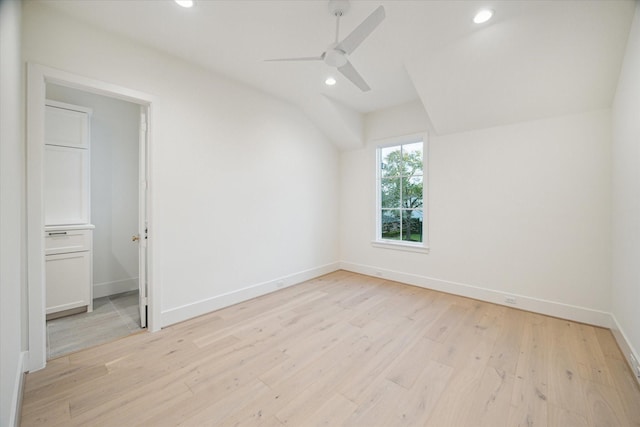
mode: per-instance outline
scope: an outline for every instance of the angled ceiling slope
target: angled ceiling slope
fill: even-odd
[[[420,99],[437,133],[451,133],[600,108],[608,108],[613,98],[635,5],[634,0],[458,1],[352,0],[350,10],[341,20],[341,33],[347,34],[380,5],[385,6],[386,18],[349,59],[372,87],[370,92],[362,92],[338,73],[336,86],[328,87],[322,82],[333,70],[321,61],[310,63],[267,63],[265,59],[287,56],[306,56],[311,52],[323,52],[335,34],[335,18],[329,14],[326,0],[241,0],[197,1],[192,9],[182,9],[172,1],[118,0],[31,0],[36,4],[57,9],[76,18],[233,78],[297,105],[342,149],[357,148],[363,145],[363,115]],[[475,12],[489,4],[495,11],[494,19],[480,26],[471,22]]]
[[[436,47],[426,56],[407,57],[407,69],[438,134],[446,134],[610,107],[614,96],[635,4],[628,1],[553,1],[549,2],[502,2],[495,5],[496,15],[493,21],[462,37]]]

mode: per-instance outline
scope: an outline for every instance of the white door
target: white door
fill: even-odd
[[[147,209],[147,167],[146,163],[147,139],[147,132],[146,107],[141,106],[140,123],[139,146],[139,208],[138,229],[139,257],[139,308],[141,324],[143,328],[147,327],[147,250],[148,226],[146,213]]]

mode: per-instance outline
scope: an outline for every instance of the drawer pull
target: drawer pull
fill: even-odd
[[[67,235],[67,232],[65,231],[61,232],[48,232],[49,236],[60,235]]]

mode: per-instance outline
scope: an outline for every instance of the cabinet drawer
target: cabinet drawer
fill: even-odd
[[[85,251],[89,251],[91,248],[92,230],[51,230],[45,232],[45,255]]]

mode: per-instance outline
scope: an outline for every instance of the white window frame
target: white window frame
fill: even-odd
[[[387,139],[379,141],[375,145],[375,199],[376,203],[375,208],[375,222],[374,239],[371,243],[373,247],[423,253],[429,253],[428,236],[428,186],[429,182],[428,175],[428,135],[425,133],[414,134]],[[423,142],[423,205],[422,242],[411,242],[399,240],[393,240],[383,239],[381,229],[382,222],[381,191],[381,153],[382,149],[393,146],[412,144],[410,143]]]

